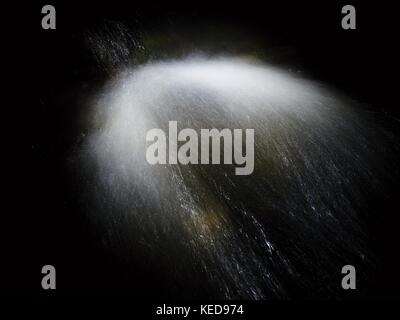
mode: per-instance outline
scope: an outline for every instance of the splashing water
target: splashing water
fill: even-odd
[[[82,149],[85,174],[91,177],[87,188],[95,200],[93,219],[101,221],[113,244],[123,242],[133,252],[162,267],[177,287],[191,298],[207,291],[207,297],[234,299],[262,299],[274,297],[311,296],[336,296],[338,283],[333,284],[342,265],[354,260],[362,262],[368,257],[359,215],[367,202],[363,186],[373,189],[378,187],[379,161],[385,147],[366,119],[345,101],[321,86],[265,64],[230,58],[188,58],[182,60],[151,63],[131,69],[119,75],[101,96],[93,108],[91,132]],[[251,176],[235,176],[231,165],[149,165],[146,161],[146,132],[155,127],[167,131],[168,121],[178,121],[178,127],[199,130],[203,128],[250,128],[255,130],[255,169]],[[317,289],[310,293],[309,287]]]

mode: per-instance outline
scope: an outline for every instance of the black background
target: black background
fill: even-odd
[[[13,131],[24,154],[16,159],[17,169],[12,184],[15,191],[12,208],[8,215],[12,217],[13,224],[4,228],[8,247],[11,252],[11,274],[18,270],[18,279],[10,277],[11,285],[8,296],[49,301],[80,298],[127,297],[137,299],[167,299],[158,283],[163,280],[137,269],[136,283],[132,288],[113,264],[112,257],[105,254],[97,243],[90,220],[84,215],[78,202],[79,186],[70,176],[68,161],[80,133],[75,119],[83,105],[76,102],[75,93],[90,95],[109,76],[98,68],[82,39],[83,32],[89,28],[94,29],[106,19],[128,22],[134,21],[139,31],[166,26],[191,28],[200,34],[205,24],[223,24],[236,26],[254,34],[277,53],[276,64],[302,71],[307,77],[321,81],[364,103],[368,111],[386,114],[395,125],[400,114],[398,99],[397,45],[398,39],[396,10],[388,3],[335,2],[267,1],[237,3],[229,2],[204,2],[156,4],[149,2],[126,2],[91,3],[54,1],[20,6],[21,20],[11,31],[7,50],[16,61],[13,74],[13,106],[17,119],[23,119]],[[386,207],[377,208],[371,233],[383,267],[377,273],[376,285],[368,290],[368,297],[387,298],[398,296],[399,278],[398,243],[399,211],[389,202]],[[45,291],[41,289],[41,267],[46,264],[55,265],[57,272],[57,290]],[[353,4],[357,11],[357,30],[342,30],[341,25],[341,7],[346,4]],[[46,4],[55,5],[57,12],[57,30],[43,30],[41,26],[41,7]],[[392,198],[399,195],[394,185]]]

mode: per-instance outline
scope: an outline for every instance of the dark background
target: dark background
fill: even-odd
[[[122,2],[90,3],[53,1],[20,6],[21,21],[12,31],[8,52],[16,61],[13,81],[14,107],[18,118],[23,118],[15,135],[23,149],[23,156],[16,160],[18,168],[13,184],[16,193],[10,213],[13,223],[5,232],[11,256],[10,267],[20,275],[17,279],[10,277],[11,287],[7,295],[18,298],[50,300],[84,298],[128,297],[138,299],[166,299],[162,286],[162,278],[139,266],[135,279],[128,279],[113,262],[113,257],[104,253],[89,219],[82,211],[82,205],[79,201],[79,182],[72,177],[69,160],[79,139],[81,127],[75,121],[82,110],[86,96],[91,96],[110,76],[110,72],[99,67],[84,41],[85,32],[99,28],[105,19],[127,23],[141,37],[147,30],[190,30],[198,35],[211,26],[224,25],[244,30],[244,34],[254,35],[261,47],[270,49],[272,62],[325,83],[363,103],[368,112],[376,113],[378,118],[387,117],[386,125],[395,129],[400,113],[398,102],[398,50],[396,46],[398,41],[396,12],[389,2],[370,3],[351,2],[267,1],[256,2],[192,2],[157,5],[150,2]],[[367,297],[386,298],[398,297],[400,263],[398,259],[398,231],[400,219],[395,202],[388,201],[386,207],[370,208],[374,213],[374,222],[371,226],[371,236],[381,264],[377,271],[375,285],[367,290]],[[41,290],[41,267],[46,264],[55,265],[57,272],[57,290]],[[342,30],[341,25],[341,8],[346,4],[354,4],[357,12],[357,30]],[[55,5],[57,12],[57,30],[43,30],[41,26],[41,7],[46,4]],[[212,45],[215,50],[224,52],[226,44],[217,42]],[[395,184],[389,199],[396,199],[399,193]]]

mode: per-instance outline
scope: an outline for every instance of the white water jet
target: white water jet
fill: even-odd
[[[301,270],[305,268],[318,279],[331,276],[332,260],[351,255],[366,256],[356,208],[364,199],[358,184],[373,180],[371,168],[373,161],[367,147],[374,144],[365,121],[358,113],[333,94],[314,83],[268,65],[234,58],[189,58],[182,60],[150,63],[127,71],[116,78],[94,106],[92,112],[92,130],[82,150],[86,171],[93,171],[93,180],[88,188],[95,196],[98,207],[93,216],[107,225],[112,238],[123,238],[134,251],[139,250],[170,270],[176,282],[201,284],[217,298],[236,298],[259,299],[291,296],[283,279],[289,279],[299,287],[308,287]],[[146,132],[155,127],[167,131],[169,121],[176,121],[185,128],[238,128],[255,130],[255,172],[249,176],[236,176],[230,165],[149,165],[146,160]],[[333,294],[328,285],[324,294]],[[195,282],[196,276],[205,281]]]

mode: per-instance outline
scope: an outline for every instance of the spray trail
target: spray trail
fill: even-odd
[[[152,63],[129,69],[117,77],[92,108],[92,131],[82,149],[82,161],[85,174],[90,182],[87,189],[94,201],[93,218],[105,226],[112,243],[123,244],[153,263],[161,265],[173,283],[190,298],[207,293],[207,297],[233,299],[259,299],[301,296],[338,296],[337,274],[342,266],[351,262],[367,263],[368,257],[360,214],[368,202],[366,189],[375,192],[378,187],[386,146],[368,120],[347,102],[325,88],[268,65],[240,59],[222,58],[192,58]],[[149,165],[146,161],[146,132],[155,127],[167,131],[168,121],[176,121],[184,128],[199,130],[203,128],[251,128],[255,130],[255,163],[253,175],[236,177],[231,165]],[[326,286],[316,286],[323,280]],[[319,289],[310,292],[310,287]]]

